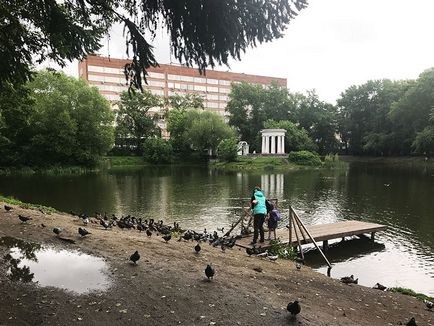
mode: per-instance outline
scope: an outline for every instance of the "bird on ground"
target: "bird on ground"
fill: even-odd
[[[79,227],[78,229],[78,233],[83,237],[92,233],[89,232],[84,228]]]
[[[353,275],[349,276],[346,276],[341,278],[341,282],[347,284],[352,284],[350,283],[357,284],[358,284],[358,278],[356,279],[355,280]]]
[[[53,232],[58,236],[61,234],[62,230],[61,228],[55,227],[54,229],[53,227]]]
[[[197,255],[201,250],[201,247],[199,243],[197,243],[197,244],[194,248],[194,249]]]
[[[278,259],[278,255],[273,255],[275,256],[267,256],[268,259],[272,261],[276,261]]]
[[[287,307],[287,311],[291,313],[292,316],[295,316],[300,313],[301,309],[301,307],[298,301],[296,300],[293,302],[288,303]]]
[[[424,300],[424,302],[427,308],[430,310],[434,307],[434,303],[430,301],[426,300]]]
[[[253,248],[246,247],[246,253],[250,256],[256,254],[257,252],[256,248],[253,247]]]
[[[41,214],[45,215],[45,212],[40,208],[38,209]]]
[[[406,324],[406,326],[417,326],[417,325],[416,321],[414,317],[412,317]]]
[[[212,268],[210,264],[208,264],[205,270],[205,274],[208,279],[208,280],[213,279],[213,277],[215,274],[215,269]]]
[[[137,264],[137,262],[140,258],[140,253],[139,255],[138,251],[135,251],[130,257],[130,261],[132,261],[136,266]]]
[[[383,291],[387,289],[387,287],[379,283],[376,283],[373,288],[373,289],[377,289]]]
[[[100,219],[100,225],[105,229],[107,230],[110,226],[110,225],[106,220],[102,219]]]
[[[169,235],[165,235],[161,237],[165,240],[166,243],[168,243],[168,241],[170,241],[172,237],[171,234],[167,234]]]
[[[18,216],[20,220],[22,223],[26,223],[28,221],[33,219],[30,217],[24,216],[20,214]]]
[[[150,237],[152,236],[152,231],[148,229],[146,231],[147,236]]]
[[[8,212],[13,209],[13,207],[6,205],[4,205],[4,209]]]
[[[268,256],[268,250],[265,250],[265,251],[261,253],[257,253],[256,256],[259,257],[264,257]]]
[[[224,231],[224,227],[222,228],[217,228],[217,231],[219,231],[223,233]]]
[[[303,264],[304,260],[300,257],[297,257],[296,260],[296,268],[297,270],[301,270],[301,268]]]

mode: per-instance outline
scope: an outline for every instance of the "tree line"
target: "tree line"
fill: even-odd
[[[387,80],[373,80],[358,86],[353,85],[343,92],[335,105],[321,101],[315,92],[293,93],[275,84],[265,87],[245,83],[233,84],[226,110],[228,123],[220,115],[204,110],[202,97],[193,94],[171,96],[166,98],[155,95],[148,91],[135,91],[122,93],[116,110],[112,110],[109,103],[96,89],[85,82],[54,71],[41,71],[34,74],[32,80],[21,86],[6,82],[0,93],[0,166],[96,165],[106,153],[144,156],[147,161],[155,163],[189,159],[193,160],[206,159],[209,154],[218,155],[227,160],[235,160],[238,140],[244,140],[249,143],[252,151],[260,152],[261,145],[260,130],[264,128],[282,128],[287,131],[285,142],[286,152],[306,150],[324,155],[336,153],[359,155],[401,155],[418,154],[429,155],[434,153],[434,69],[424,71],[416,80],[393,81]],[[162,137],[160,125],[163,120],[170,135],[169,141]]]
[[[229,115],[229,124],[237,130],[240,139],[248,142],[253,150],[260,151],[261,145],[260,130],[264,128],[282,128],[286,130],[285,146],[287,151],[303,150],[316,151],[323,155],[331,153],[342,153],[354,155],[404,155],[423,154],[428,155],[434,153],[434,68],[424,71],[416,80],[393,81],[389,80],[371,80],[359,86],[353,85],[343,92],[335,105],[321,101],[313,90],[306,94],[294,93],[275,84],[265,88],[259,85],[252,85],[245,83],[233,84],[227,108]]]

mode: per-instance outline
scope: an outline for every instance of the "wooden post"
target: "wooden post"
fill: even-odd
[[[289,242],[292,246],[292,211],[290,207],[289,212],[289,223],[288,221],[289,227],[288,227],[289,229]]]
[[[329,246],[328,245],[328,240],[324,240],[323,243],[323,250],[324,252],[328,251]]]
[[[375,239],[375,232],[371,232],[371,240],[374,241]]]

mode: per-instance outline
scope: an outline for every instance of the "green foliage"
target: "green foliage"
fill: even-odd
[[[192,116],[190,128],[186,132],[186,136],[193,148],[200,152],[206,150],[210,150],[215,154],[218,144],[224,139],[234,137],[235,135],[234,131],[224,122],[221,116],[209,111],[204,111],[200,112],[196,111],[188,111],[187,116],[191,116],[190,112],[195,112]]]
[[[360,86],[352,86],[346,90],[338,101],[339,111],[339,127],[341,138],[345,145],[347,153],[356,154],[385,155],[408,155],[414,152],[419,153],[433,153],[434,142],[432,134],[434,125],[430,120],[434,103],[434,69],[430,69],[421,74],[417,80],[401,81],[394,82],[387,80],[370,81]]]
[[[208,111],[189,110],[181,109],[174,109],[169,111],[167,119],[168,123],[168,130],[171,136],[170,140],[173,147],[174,152],[186,155],[190,154],[194,151],[201,153],[205,150],[209,150],[215,152],[219,143],[224,139],[234,137],[234,132],[223,120],[219,115]]]
[[[421,300],[427,300],[433,302],[434,302],[434,297],[431,297],[421,293],[418,293],[413,290],[408,288],[398,287],[387,288],[388,291],[398,293],[402,293],[402,294],[411,296],[417,298]]]
[[[116,120],[116,147],[119,148],[133,151],[138,155],[143,155],[143,144],[146,139],[161,135],[160,134],[160,130],[156,123],[156,122],[160,117],[159,113],[153,112],[150,110],[156,108],[161,108],[163,103],[160,97],[146,90],[144,93],[135,91],[129,92],[123,92],[120,97],[119,109]]]
[[[163,139],[159,138],[153,138],[147,139],[144,143],[144,157],[145,161],[155,164],[160,163],[170,163],[172,158],[172,149],[171,144],[167,141]]]
[[[22,208],[27,209],[41,209],[46,213],[52,213],[57,212],[57,210],[51,207],[40,205],[25,203],[19,200],[12,197],[8,197],[0,195],[0,201],[5,203],[7,204],[16,205]]]
[[[33,81],[24,86],[9,86],[7,91],[4,87],[0,96],[6,100],[0,103],[0,113],[3,118],[2,134],[7,135],[8,141],[1,146],[0,164],[4,166],[19,165],[43,166],[56,165],[78,165],[95,166],[100,159],[111,147],[113,143],[113,114],[110,108],[110,104],[101,96],[96,88],[89,87],[85,81],[68,77],[62,73],[55,73],[46,71],[36,73]]]
[[[2,67],[0,71],[0,85],[5,81],[23,83],[30,78],[30,68],[34,62],[39,63],[48,58],[63,66],[66,60],[81,59],[88,54],[95,53],[101,46],[101,39],[115,23],[122,23],[127,31],[126,40],[128,57],[132,57],[135,83],[140,89],[142,81],[140,73],[151,66],[157,66],[151,42],[162,25],[171,36],[170,46],[176,59],[190,66],[196,64],[202,72],[207,66],[226,64],[231,57],[239,60],[241,54],[249,47],[281,37],[287,25],[307,4],[305,0],[288,1],[284,0],[256,1],[247,0],[231,1],[185,1],[181,4],[177,1],[155,1],[133,0],[90,1],[68,0],[62,1],[26,0],[7,0],[1,2],[2,22],[2,32],[0,36]]]
[[[223,139],[218,146],[217,150],[218,156],[218,158],[224,161],[228,162],[232,162],[236,160],[237,156],[238,146],[237,142],[235,138],[231,138],[227,139]]]
[[[145,163],[142,156],[108,156],[106,159],[108,160],[111,167],[126,166],[140,166],[145,165]]]
[[[297,257],[297,253],[294,250],[292,246],[288,244],[282,244],[279,239],[275,240],[271,240],[270,243],[271,247],[267,249],[270,255],[276,255],[280,257],[278,258],[285,259],[293,260]]]
[[[318,154],[307,151],[294,151],[289,153],[288,158],[290,162],[300,165],[315,166],[321,166],[322,164],[321,160]]]
[[[282,157],[260,157],[262,156],[244,157],[238,156],[234,162],[216,161],[211,162],[210,166],[217,169],[231,171],[259,171],[264,170],[275,171],[279,171],[298,168],[297,166],[289,163],[287,159]]]
[[[199,94],[193,93],[187,93],[182,95],[178,94],[169,96],[163,99],[166,107],[170,107],[172,109],[204,109],[203,99]]]
[[[337,169],[346,168],[347,166],[347,164],[339,159],[339,155],[337,154],[327,154],[324,158],[323,166],[327,168],[333,169]]]

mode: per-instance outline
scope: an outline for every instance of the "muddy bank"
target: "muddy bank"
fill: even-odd
[[[172,240],[166,244],[162,238],[154,236],[149,238],[135,230],[103,230],[99,224],[90,224],[85,228],[93,233],[81,239],[77,231],[82,221],[67,214],[43,214],[39,211],[22,209],[16,206],[8,213],[3,208],[4,204],[0,202],[0,237],[9,236],[59,249],[76,250],[103,258],[108,266],[110,286],[107,291],[79,295],[52,287],[40,287],[33,283],[13,283],[7,276],[8,265],[3,262],[9,249],[0,245],[0,325],[181,325],[394,325],[405,324],[413,315],[420,325],[434,325],[434,312],[427,310],[422,302],[414,298],[395,293],[383,292],[357,285],[346,285],[304,267],[298,272],[292,262],[280,260],[273,262],[255,257],[250,257],[236,247],[225,251],[203,244],[199,255],[194,254],[194,242]],[[296,319],[291,319],[286,310],[287,303],[298,298],[303,309]],[[209,262],[216,270],[215,279],[208,283],[203,271]],[[75,240],[75,244],[59,240],[51,230],[55,227],[63,228],[63,237]],[[137,266],[128,263],[128,258],[137,249],[141,256]],[[33,217],[31,221],[22,224],[17,214]],[[72,273],[71,269],[57,266],[64,273]],[[79,280],[82,276],[78,273],[74,276]],[[255,271],[259,267],[263,272]]]

